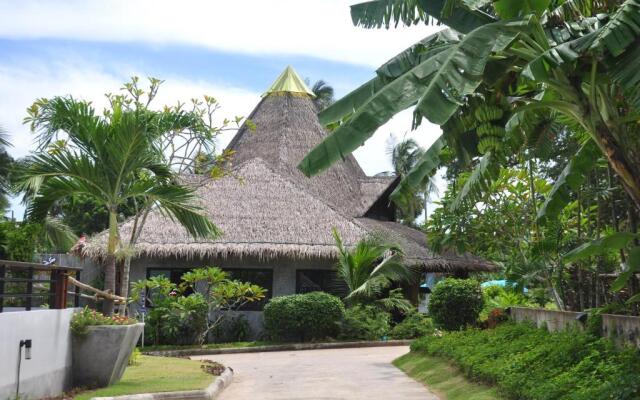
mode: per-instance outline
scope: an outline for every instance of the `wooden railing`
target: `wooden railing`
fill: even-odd
[[[78,308],[81,294],[77,285],[72,293],[73,299],[69,305],[68,293],[69,277],[73,276],[76,280],[80,279],[81,268],[52,265],[50,266],[34,263],[0,260],[0,313],[9,307],[23,308],[27,311],[45,306],[52,309],[63,309],[71,305]]]

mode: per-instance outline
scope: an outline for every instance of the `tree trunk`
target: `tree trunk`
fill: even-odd
[[[123,272],[121,280],[121,291],[120,295],[126,299],[128,298],[129,288],[129,284],[131,259],[131,255],[126,255],[124,261]],[[126,314],[127,304],[120,304],[119,309],[119,314],[123,316]]]
[[[617,142],[613,136],[606,127],[598,127],[597,132],[600,141],[600,145],[606,157],[611,168],[618,176],[623,187],[633,202],[637,211],[640,211],[640,170],[638,167],[640,163],[636,163],[632,160],[628,160],[625,156],[625,152]]]
[[[115,252],[118,240],[117,221],[117,213],[114,208],[110,208],[109,213],[109,234],[107,248],[107,254],[105,268],[105,285],[104,290],[112,294],[115,294],[116,279],[116,263]],[[109,299],[104,299],[103,304],[103,313],[106,315],[112,315],[114,308],[114,302]]]

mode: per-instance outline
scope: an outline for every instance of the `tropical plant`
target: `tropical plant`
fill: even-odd
[[[211,332],[215,332],[228,317],[247,303],[259,301],[265,297],[265,288],[250,283],[230,279],[227,273],[216,267],[204,267],[191,270],[183,274],[179,285],[174,284],[164,276],[157,276],[134,283],[132,291],[132,301],[140,301],[143,292],[151,303],[151,310],[147,319],[154,343],[185,344],[194,344],[203,345]]]
[[[344,317],[340,324],[340,338],[348,340],[379,340],[388,334],[390,329],[391,314],[382,310],[378,307],[373,305],[367,305],[357,304],[346,309]]]
[[[334,88],[322,79],[318,80],[312,85],[311,90],[314,93],[315,97],[313,101],[318,111],[322,111],[329,106],[334,103]],[[307,79],[305,79],[305,83],[309,86],[310,81]]]
[[[10,171],[13,164],[13,159],[7,152],[6,148],[11,146],[7,136],[0,127],[0,209],[5,210],[9,205],[7,196],[10,191]]]
[[[340,325],[345,313],[344,306],[340,299],[325,292],[310,292],[310,293],[281,296],[273,298],[265,305],[264,312],[265,330],[268,336],[273,339],[287,341],[303,341],[319,340],[337,337],[340,329]]]
[[[477,281],[470,279],[465,279],[445,278],[436,284],[431,294],[429,301],[429,313],[435,323],[444,329],[449,330],[459,330],[475,324],[484,306],[484,300],[480,285]]]
[[[336,270],[337,276],[345,285],[348,293],[345,297],[346,302],[375,302],[386,309],[395,308],[406,312],[414,307],[397,291],[384,297],[385,293],[393,283],[414,282],[416,275],[416,271],[402,262],[403,252],[399,246],[385,243],[377,238],[369,237],[358,242],[353,249],[349,249],[344,245],[338,232],[334,229],[333,234],[339,254]]]
[[[640,142],[633,133],[637,128],[640,76],[637,65],[640,4],[637,0],[615,1],[552,1],[530,2],[503,0],[495,2],[455,1],[376,0],[352,6],[353,23],[367,27],[373,27],[430,22],[434,18],[451,28],[437,32],[396,56],[376,71],[376,77],[320,113],[321,122],[338,127],[301,162],[300,169],[307,175],[316,174],[359,146],[395,114],[414,106],[414,128],[424,118],[441,126],[443,132],[392,194],[392,200],[401,205],[409,200],[424,178],[444,164],[452,174],[465,172],[455,183],[454,196],[448,204],[452,212],[460,211],[464,204],[478,205],[504,169],[519,164],[527,167],[541,163],[550,172],[553,164],[563,166],[555,175],[547,177],[553,184],[542,205],[532,201],[536,218],[531,224],[536,252],[529,253],[520,275],[541,274],[558,281],[561,285],[554,293],[557,303],[562,307],[563,281],[568,270],[559,254],[544,254],[552,247],[588,239],[582,230],[584,214],[590,219],[601,214],[588,207],[591,198],[602,209],[607,194],[586,193],[588,200],[583,200],[584,188],[594,188],[593,182],[601,181],[602,159],[616,176],[624,193],[617,196],[620,203],[626,195],[630,200],[629,223],[634,233],[640,202]],[[577,219],[578,234],[563,235],[566,227],[555,223],[565,208],[574,206],[572,219]],[[580,282],[586,270],[593,273],[595,282],[604,266],[601,257],[594,267],[583,264],[569,266]],[[566,143],[577,148],[559,160],[544,154],[552,145]],[[588,235],[597,239],[603,228],[597,222],[594,229],[588,220]],[[614,203],[612,210],[612,228],[618,230],[619,214]],[[609,176],[609,189],[618,186]],[[622,249],[619,259],[624,263],[627,257]],[[581,291],[579,304],[587,303]],[[539,192],[532,191],[532,199],[537,199]]]
[[[414,311],[406,316],[404,320],[394,326],[389,335],[393,339],[413,339],[432,334],[435,332],[435,327],[431,319],[424,314]]]
[[[416,163],[422,156],[423,150],[414,139],[405,139],[395,143],[391,142],[387,151],[391,157],[391,162],[396,176],[403,177],[411,171]],[[422,189],[416,188],[412,196],[404,203],[404,207],[400,207],[400,213],[401,221],[406,224],[412,226],[416,218],[422,210],[423,206],[426,207],[423,201]]]
[[[146,209],[157,208],[179,222],[194,236],[209,237],[217,234],[218,230],[195,203],[194,189],[178,183],[176,177],[156,144],[156,139],[165,120],[170,118],[176,129],[191,122],[182,120],[170,110],[155,112],[144,109],[128,109],[126,98],[112,97],[111,106],[103,116],[98,116],[90,103],[69,97],[56,97],[36,101],[28,111],[29,115],[25,120],[37,134],[39,145],[39,152],[28,157],[20,172],[20,187],[26,194],[27,216],[37,220],[46,217],[54,207],[69,196],[82,195],[94,200],[108,211],[109,215],[105,273],[105,289],[115,293],[115,273],[116,251],[120,243],[117,218],[119,208],[132,200]],[[110,314],[113,310],[113,301],[105,301],[105,313]],[[59,138],[62,131],[66,136],[62,143]]]

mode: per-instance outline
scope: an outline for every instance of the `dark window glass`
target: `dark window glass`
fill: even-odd
[[[340,296],[344,293],[344,288],[340,285],[336,276],[335,271],[331,270],[296,270],[296,293],[307,293],[317,291],[322,291]]]
[[[247,311],[261,311],[265,305],[272,296],[273,282],[273,269],[253,269],[245,268],[243,269],[224,269],[230,276],[231,279],[258,285],[266,289],[265,298],[258,302],[251,302],[244,305],[240,310]]]

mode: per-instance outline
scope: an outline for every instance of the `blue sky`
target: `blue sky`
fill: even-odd
[[[218,118],[249,114],[263,92],[287,65],[292,65],[301,76],[312,80],[323,79],[334,87],[339,98],[372,77],[376,67],[397,53],[438,28],[423,26],[390,30],[366,30],[352,26],[348,6],[353,2],[342,0],[236,0],[232,2],[205,0],[164,1],[160,0],[98,0],[88,1],[26,0],[20,1],[0,0],[0,108],[0,125],[10,134],[13,145],[11,152],[17,158],[33,150],[32,136],[22,122],[26,108],[37,98],[69,94],[92,101],[100,109],[104,103],[104,93],[117,91],[130,76],[153,76],[165,80],[157,101],[158,106],[209,94],[217,98],[222,106]],[[401,138],[409,129],[411,112],[405,112],[380,129],[368,143],[354,153],[367,173],[372,174],[390,169],[386,147],[390,132]],[[438,136],[439,128],[424,123],[418,132],[408,133],[426,147]],[[22,208],[14,202],[13,208],[18,218],[22,215]],[[231,139],[229,134],[220,139],[221,148]]]

